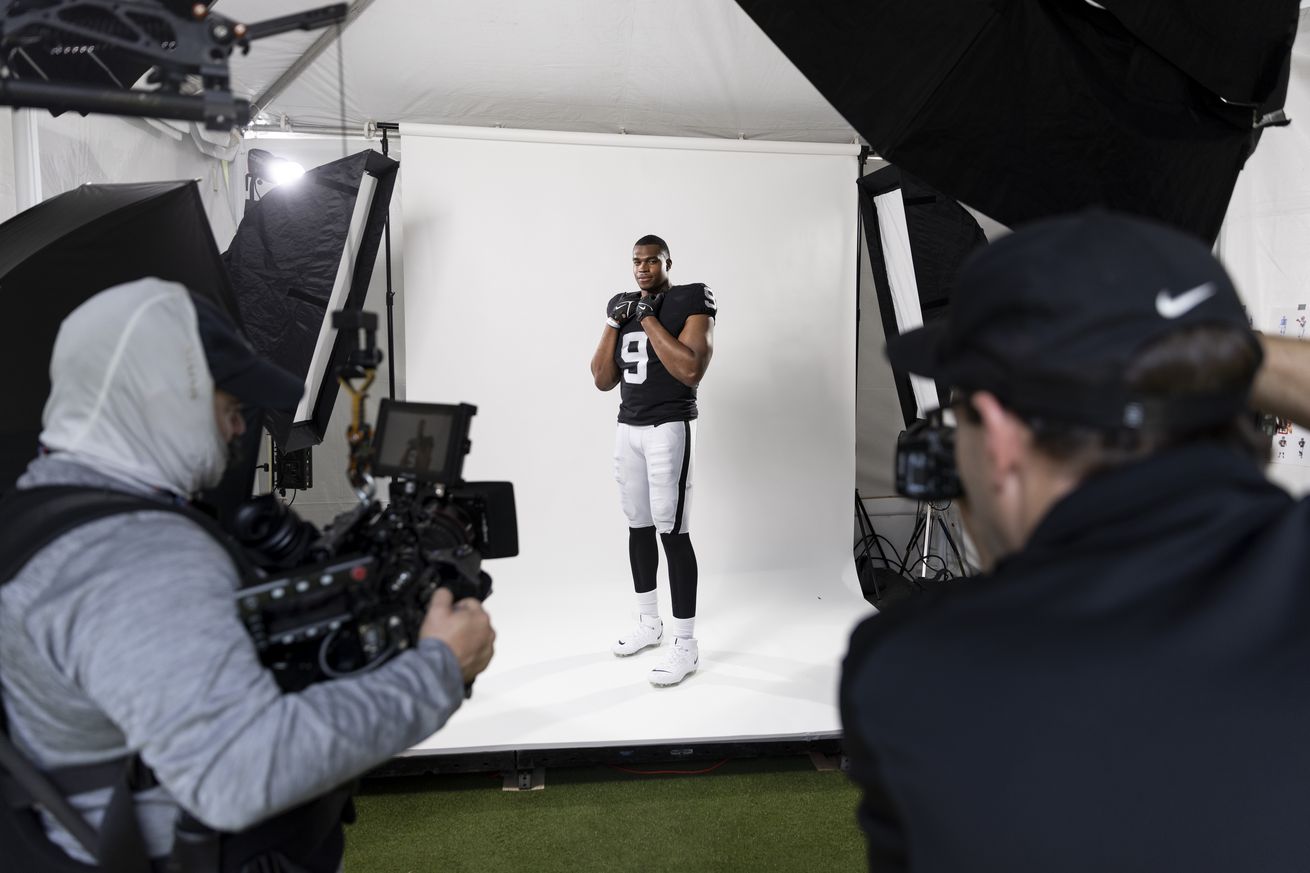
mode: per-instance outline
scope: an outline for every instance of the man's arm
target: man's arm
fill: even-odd
[[[709,315],[698,314],[689,316],[681,332],[676,338],[652,315],[643,318],[641,324],[655,353],[668,372],[677,380],[690,387],[697,387],[703,378],[712,356],[713,319]]]
[[[1288,419],[1302,426],[1310,426],[1310,343],[1284,337],[1260,335],[1259,339],[1264,353],[1264,360],[1255,377],[1251,397],[1251,406],[1257,410]]]
[[[77,578],[91,577],[66,624],[78,630],[55,648],[65,672],[122,731],[130,748],[137,749],[171,796],[205,824],[224,830],[240,830],[346,782],[436,732],[462,703],[465,678],[458,656],[442,638],[428,638],[368,674],[316,684],[294,694],[283,694],[260,662],[234,607],[235,573],[223,549],[185,520],[168,517],[147,521],[125,516],[111,532],[132,533],[146,523],[161,534],[158,541],[123,535],[105,547],[91,549],[66,567]]]
[[[591,362],[591,370],[596,387],[602,391],[612,390],[619,382],[621,373],[615,358],[619,331],[606,324],[603,329],[603,333]]]

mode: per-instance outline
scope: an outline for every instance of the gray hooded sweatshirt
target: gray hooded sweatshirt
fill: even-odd
[[[239,830],[300,804],[372,768],[439,730],[464,699],[458,660],[444,643],[430,639],[364,676],[317,684],[297,694],[284,694],[261,664],[233,605],[238,576],[226,552],[192,521],[167,512],[135,512],[88,523],[64,535],[40,551],[12,581],[0,587],[0,689],[14,744],[43,768],[102,762],[136,751],[159,778],[160,786],[137,795],[137,810],[149,853],[167,854],[179,804],[211,828]],[[180,285],[147,279],[103,291],[77,309],[61,326],[51,364],[52,392],[44,412],[41,442],[51,452],[31,463],[17,487],[70,484],[109,488],[170,501],[214,483],[222,471],[225,449],[213,415],[213,392],[189,295]],[[76,796],[73,803],[97,829],[110,796],[108,788]],[[71,856],[91,861],[72,837],[47,815],[47,831]]]

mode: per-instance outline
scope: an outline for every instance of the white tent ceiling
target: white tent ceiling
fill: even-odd
[[[732,0],[374,0],[355,3],[364,8],[343,33],[344,109],[347,127],[359,130],[369,120],[600,132],[834,142],[853,142],[854,131]],[[297,128],[340,127],[342,108],[337,47],[334,43],[262,108],[275,116],[286,115]],[[255,42],[249,56],[232,60],[236,91],[253,99],[265,93],[321,35],[296,32]],[[214,10],[241,21],[257,21],[311,8],[315,0],[219,0]]]

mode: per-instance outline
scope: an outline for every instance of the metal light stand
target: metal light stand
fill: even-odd
[[[890,569],[892,565],[883,548],[858,489],[855,490],[855,507],[857,524],[860,532],[860,551],[855,555],[857,572],[861,572],[861,568],[870,564],[873,558],[872,551],[876,550],[884,568]],[[869,567],[868,576],[876,598],[882,598],[883,590],[872,567]]]
[[[923,502],[922,507],[922,521],[924,528],[920,560],[922,564],[918,579],[923,580],[928,577],[928,558],[935,556],[941,561],[941,569],[952,578],[967,576],[977,571],[976,567],[968,560],[961,546],[951,534],[951,503],[939,508],[930,502]],[[942,549],[939,554],[931,550],[938,547]],[[952,568],[951,556],[956,567]]]
[[[924,520],[925,528],[920,560],[921,568],[920,579],[926,579],[932,539],[933,506],[931,502],[926,502],[922,504],[924,508]]]
[[[392,282],[392,254],[390,220],[390,207],[384,219],[386,294],[385,298],[387,329],[388,393],[389,399],[395,400],[394,308],[395,293]],[[388,131],[398,130],[399,124],[384,122],[376,126],[381,132],[382,155],[389,158],[389,144]]]

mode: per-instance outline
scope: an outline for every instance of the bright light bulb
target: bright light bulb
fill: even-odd
[[[295,182],[305,174],[305,169],[301,164],[287,160],[278,159],[272,162],[267,168],[268,174],[274,185],[282,185]]]

